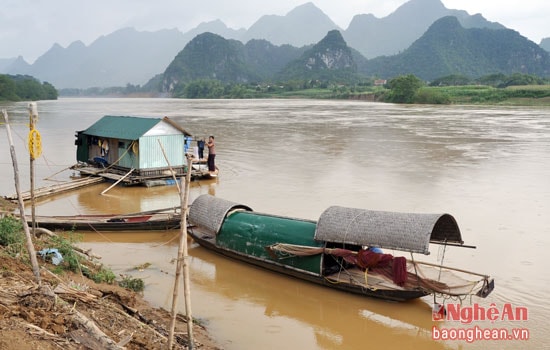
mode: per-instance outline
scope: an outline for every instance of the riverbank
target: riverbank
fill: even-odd
[[[14,254],[13,248],[0,245],[0,349],[84,349],[167,349],[171,315],[167,310],[153,307],[143,299],[142,295],[114,284],[97,283],[81,274],[64,270],[61,274],[55,265],[39,257],[41,285],[38,284],[25,254]],[[221,349],[212,339],[204,326],[195,323],[193,328],[194,348],[209,350]],[[187,323],[184,315],[178,314],[174,338],[174,349],[188,349]],[[0,198],[0,212],[8,213],[14,210],[13,203]],[[42,241],[37,241],[34,245],[41,245]]]

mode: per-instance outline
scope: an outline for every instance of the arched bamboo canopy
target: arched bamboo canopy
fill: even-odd
[[[449,214],[425,214],[378,211],[332,206],[325,210],[321,215],[318,221],[315,234],[315,239],[330,242],[344,243],[365,246],[373,246],[410,252],[420,253],[429,255],[429,242],[439,243],[444,242],[448,243],[463,244],[459,227],[454,217]]]

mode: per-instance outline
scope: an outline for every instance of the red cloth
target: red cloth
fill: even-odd
[[[361,249],[356,254],[350,250],[338,248],[332,248],[330,251],[330,255],[342,257],[347,262],[356,265],[363,270],[370,268],[379,268],[378,272],[392,279],[394,283],[400,286],[404,286],[407,280],[408,275],[406,265],[406,257],[394,257],[390,254],[383,254],[374,252],[370,250]]]
[[[391,261],[393,257],[391,254],[382,254],[378,253],[368,250],[361,249],[357,254],[357,265],[362,269],[378,267],[383,267],[388,266]]]
[[[406,258],[402,257],[394,257],[390,254],[383,254],[361,249],[357,255],[357,261],[356,265],[362,269],[372,268],[377,269],[389,268],[391,265],[391,277],[393,282],[401,287],[405,285],[408,275],[406,265]],[[390,272],[388,269],[388,275]]]
[[[356,265],[357,263],[357,257],[355,253],[353,251],[345,249],[339,248],[331,248],[330,250],[330,254],[334,256],[342,257],[346,262]]]
[[[406,265],[406,258],[404,257],[394,257],[393,260],[392,266],[392,270],[393,282],[399,286],[404,286],[407,280],[408,275]]]

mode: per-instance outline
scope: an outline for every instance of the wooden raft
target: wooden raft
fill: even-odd
[[[34,190],[34,195],[35,199],[48,196],[57,194],[69,191],[79,188],[103,182],[105,179],[101,177],[87,177],[80,179],[74,180],[67,182],[44,187],[38,188]],[[21,197],[24,201],[28,201],[31,199],[31,195],[30,191],[26,191],[21,193]],[[8,200],[15,201],[19,200],[17,194],[12,195],[4,197]]]

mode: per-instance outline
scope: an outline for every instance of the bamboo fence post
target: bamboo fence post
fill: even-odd
[[[37,283],[41,286],[41,281],[40,270],[37,259],[36,254],[27,222],[26,220],[23,200],[20,195],[19,173],[15,151],[9,123],[7,111],[4,109],[2,111],[6,124],[6,129],[7,131],[13,165],[15,185],[18,199],[18,204],[21,218],[27,241],[26,244],[34,275]]]
[[[184,295],[186,311],[188,338],[188,349],[194,349],[193,330],[193,321],[191,309],[190,286],[188,259],[187,236],[187,217],[189,192],[191,176],[190,168],[192,164],[192,159],[187,155],[188,167],[186,175],[185,188],[184,194],[180,190],[181,208],[181,227],[180,242],[178,250],[178,254],[176,271],[172,303],[171,316],[172,316],[169,333],[168,348],[172,350],[177,309],[177,305],[179,282],[182,271],[184,276]]]
[[[32,234],[35,237],[36,224],[35,191],[35,167],[34,162],[36,155],[33,149],[29,149],[30,161],[30,184],[31,206]],[[28,108],[29,112],[29,143],[33,142],[33,146],[37,140],[32,141],[30,138],[34,137],[35,125],[38,117],[37,106],[35,102],[30,102]]]

